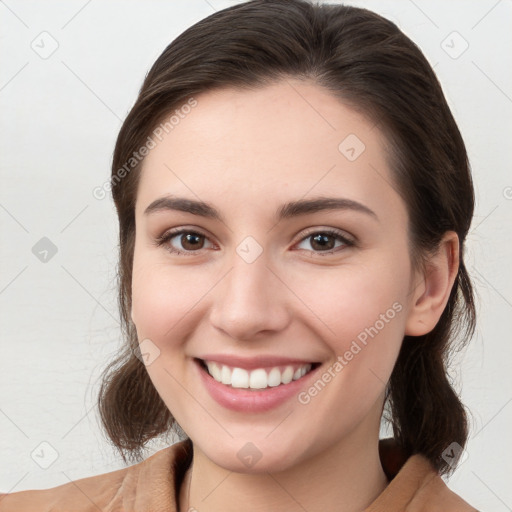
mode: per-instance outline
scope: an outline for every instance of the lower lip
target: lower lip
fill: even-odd
[[[244,412],[263,412],[276,408],[298,394],[303,389],[305,384],[318,369],[320,366],[312,370],[302,377],[287,384],[282,384],[275,387],[271,387],[260,390],[252,390],[244,388],[236,388],[217,382],[201,365],[196,359],[194,363],[198,370],[201,378],[207,390],[212,398],[218,403],[224,407],[235,411]]]

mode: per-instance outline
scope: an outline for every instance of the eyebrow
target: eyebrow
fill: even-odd
[[[286,219],[322,211],[349,210],[360,212],[379,220],[375,212],[366,206],[356,201],[345,198],[323,197],[318,197],[311,199],[303,199],[286,203],[278,208],[275,215],[278,220]],[[203,217],[224,222],[223,218],[219,211],[211,205],[205,202],[174,196],[166,195],[155,200],[144,210],[144,216],[154,212],[170,210],[184,212]]]

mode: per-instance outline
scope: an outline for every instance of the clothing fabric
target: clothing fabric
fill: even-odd
[[[115,471],[73,481],[50,489],[21,491],[8,494],[0,494],[0,512],[177,512],[177,499],[183,478],[192,460],[192,443],[187,439],[163,449],[137,464]],[[425,456],[417,454],[406,459],[392,438],[379,440],[379,452],[381,464],[390,483],[364,512],[479,512],[449,489]]]

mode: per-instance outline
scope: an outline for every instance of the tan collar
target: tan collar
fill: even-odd
[[[177,498],[182,481],[192,459],[193,449],[191,440],[184,440],[159,451],[140,463],[115,471],[73,481],[50,489],[22,491],[0,496],[0,512],[49,512],[53,510],[63,510],[77,512],[163,512],[176,512]],[[392,438],[379,441],[379,452],[382,466],[390,482],[386,488],[364,512],[430,512],[437,509],[446,512],[478,512],[449,489],[426,458],[421,455],[413,455],[407,459]]]

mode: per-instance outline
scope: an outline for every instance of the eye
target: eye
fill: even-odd
[[[156,245],[161,246],[165,245],[167,250],[172,253],[180,255],[190,255],[195,252],[199,252],[203,249],[213,247],[213,245],[203,233],[184,228],[180,229],[168,231],[156,239]],[[323,256],[339,252],[346,247],[354,246],[356,242],[346,236],[343,232],[331,229],[325,229],[323,230],[311,231],[305,236],[301,240],[297,246],[299,249],[304,250]],[[300,247],[301,244],[308,244],[310,247]],[[211,244],[205,247],[205,243]]]
[[[211,244],[205,235],[195,231],[184,229],[179,230],[171,231],[166,232],[155,241],[158,246],[166,245],[166,248],[169,252],[182,255],[198,252],[204,248],[205,241]]]
[[[300,247],[300,244],[307,244],[311,248],[313,253],[319,254],[322,256],[339,252],[345,247],[355,246],[355,242],[339,231],[331,229],[327,229],[319,231],[313,231],[306,235],[301,241],[298,246],[300,249],[311,250],[307,247]]]

